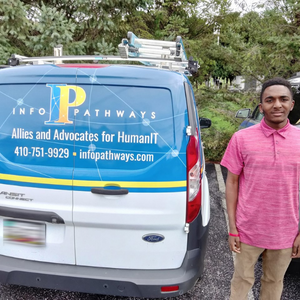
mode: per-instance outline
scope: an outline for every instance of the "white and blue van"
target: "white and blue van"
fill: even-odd
[[[43,64],[23,65],[2,69],[0,73],[0,277],[1,283],[112,295],[156,298],[178,296],[191,289],[203,271],[210,215],[210,202],[200,130],[200,122],[205,127],[210,127],[210,120],[199,120],[191,85],[184,73],[160,68],[114,64]]]

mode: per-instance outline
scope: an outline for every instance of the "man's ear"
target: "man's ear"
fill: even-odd
[[[295,102],[296,101],[292,100],[292,105],[290,111],[292,111],[294,107]]]
[[[262,104],[260,103],[258,104],[260,112],[263,113]]]

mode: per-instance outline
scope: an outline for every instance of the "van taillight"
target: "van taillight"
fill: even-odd
[[[187,148],[187,209],[186,222],[189,223],[193,221],[197,216],[200,210],[201,204],[201,173],[200,152],[200,148],[198,140],[198,133],[196,133],[195,136],[191,136]]]

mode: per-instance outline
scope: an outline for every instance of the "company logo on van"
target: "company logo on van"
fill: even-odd
[[[70,107],[75,107],[79,106],[85,102],[86,96],[84,89],[78,86],[72,86],[64,84],[47,84],[46,86],[51,88],[50,107],[50,117],[49,121],[46,121],[45,124],[52,125],[60,125],[71,124],[74,122],[69,120],[69,115],[68,117]],[[69,103],[69,96],[72,89],[75,93],[75,98],[73,102]]]
[[[97,107],[91,110],[88,108],[81,109],[77,107],[81,106],[87,100],[86,91],[81,87],[73,85],[61,84],[46,84],[46,87],[51,88],[50,101],[50,105],[49,112],[43,107],[38,108],[26,105],[25,107],[24,99],[20,98],[17,101],[18,105],[12,109],[12,115],[21,115],[38,113],[40,116],[49,115],[49,119],[43,123],[46,125],[67,125],[73,124],[73,119],[78,113],[84,117],[102,118],[100,117],[109,118],[126,118],[133,119],[139,118],[143,119],[143,125],[148,126],[149,124],[149,119],[156,119],[156,112],[152,111],[149,112],[144,110],[136,111],[127,106],[127,110],[115,108],[114,110]]]
[[[162,235],[158,234],[147,234],[143,236],[142,239],[147,242],[154,243],[160,242],[164,240],[166,238]]]

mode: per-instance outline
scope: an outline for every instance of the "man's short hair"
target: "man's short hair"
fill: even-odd
[[[262,103],[262,96],[266,88],[267,88],[274,85],[280,85],[284,86],[288,88],[291,94],[292,100],[293,98],[293,93],[291,85],[289,81],[285,79],[280,77],[276,77],[268,80],[263,83],[260,95],[260,103]]]

